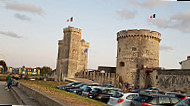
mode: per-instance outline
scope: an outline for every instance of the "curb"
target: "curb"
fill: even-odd
[[[36,102],[36,101],[25,94],[18,88],[16,87],[12,87],[11,90],[12,93],[15,98],[20,105],[27,105],[32,106],[32,105],[36,106],[40,106],[39,103]]]
[[[42,106],[72,106],[72,104],[67,103],[60,101],[57,100],[53,98],[48,95],[37,90],[29,87],[24,84],[19,82],[18,87],[19,89],[27,95],[28,95],[33,98]]]

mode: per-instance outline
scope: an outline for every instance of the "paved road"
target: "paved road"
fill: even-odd
[[[18,105],[18,103],[11,92],[12,91],[8,91],[4,89],[5,87],[5,82],[0,81],[0,104],[7,104],[14,105]]]

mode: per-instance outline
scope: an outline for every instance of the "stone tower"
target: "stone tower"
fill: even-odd
[[[58,54],[56,70],[56,79],[59,81],[63,80],[64,76],[65,77],[73,78],[74,77],[76,72],[79,72],[84,70],[87,69],[88,55],[88,53],[89,43],[86,43],[85,40],[81,40],[81,29],[76,28],[69,26],[67,28],[63,29],[64,36],[63,40],[59,40],[58,45]]]
[[[116,73],[120,75],[122,78],[123,82],[126,82],[132,85],[135,84],[138,79],[137,76],[137,70],[142,68],[143,67],[150,67],[148,68],[154,67],[158,67],[159,65],[159,43],[161,40],[161,34],[155,31],[152,31],[143,29],[137,30],[138,29],[134,29],[132,30],[123,30],[117,33],[118,48],[117,49],[117,64]]]

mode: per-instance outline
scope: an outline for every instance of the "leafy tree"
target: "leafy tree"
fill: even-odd
[[[43,66],[42,68],[38,67],[35,68],[40,69],[40,75],[43,76],[49,72],[53,71],[52,70],[51,68],[47,66]]]

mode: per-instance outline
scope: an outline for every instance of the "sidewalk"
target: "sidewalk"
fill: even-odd
[[[11,92],[12,91],[8,91],[4,89],[5,87],[5,82],[4,81],[0,81],[0,105],[4,104],[13,105],[18,105],[18,103]]]

